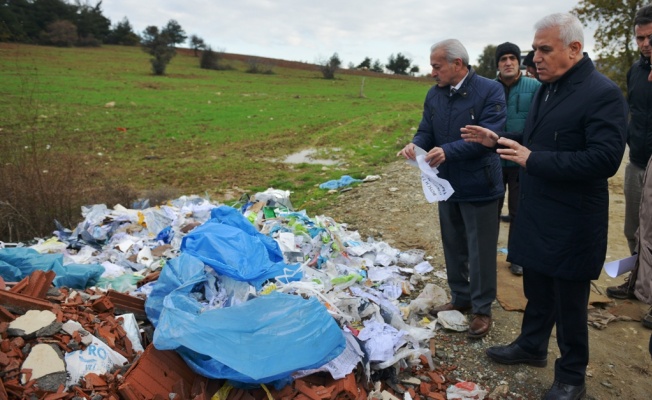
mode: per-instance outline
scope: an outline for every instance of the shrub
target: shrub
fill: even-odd
[[[224,57],[224,51],[213,51],[211,46],[207,46],[206,50],[203,51],[200,60],[200,68],[204,69],[221,70],[229,70],[233,68],[229,65],[225,65],[221,62]]]
[[[51,23],[47,26],[45,31],[41,33],[41,38],[44,43],[62,47],[71,47],[76,43],[78,38],[77,31],[77,27],[72,22],[65,20],[58,20]]]
[[[270,62],[267,62],[256,57],[252,57],[247,60],[248,67],[245,72],[250,73],[270,74],[274,74],[273,70],[274,64]]]
[[[84,37],[80,37],[77,42],[77,46],[84,47],[100,47],[102,43],[101,41],[96,38],[91,34],[88,34],[90,35]]]
[[[339,69],[341,65],[341,61],[337,53],[334,53],[329,59],[320,63],[320,69],[323,75],[324,79],[335,79],[335,74]]]
[[[205,69],[216,69],[219,62],[219,57],[217,53],[213,51],[209,45],[202,53],[200,60],[200,68]]]
[[[29,145],[3,139],[11,135],[4,136],[0,146],[0,152],[3,162],[0,168],[0,240],[9,242],[30,240],[36,237],[45,237],[50,235],[55,227],[55,219],[68,227],[73,227],[82,220],[81,205],[103,203],[111,206],[119,203],[128,205],[135,197],[134,192],[127,186],[117,181],[107,179],[101,171],[83,168],[70,168],[78,163],[67,149],[54,147],[37,138],[36,131],[27,134]]]
[[[67,227],[74,227],[82,220],[81,205],[103,203],[112,206],[118,203],[129,204],[136,196],[129,186],[119,181],[108,179],[101,166],[82,162],[79,155],[70,151],[70,146],[63,142],[67,134],[58,119],[68,118],[62,113],[60,117],[53,111],[54,116],[48,117],[39,114],[38,106],[29,95],[24,93],[15,97],[9,105],[7,116],[0,127],[0,241],[10,242],[23,241],[49,236],[55,228],[55,219]]]

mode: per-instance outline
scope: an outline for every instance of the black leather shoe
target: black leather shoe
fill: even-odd
[[[511,263],[509,268],[512,274],[520,276],[523,275],[523,267],[519,265]]]
[[[578,400],[583,398],[586,393],[586,388],[585,384],[577,386],[562,383],[558,381],[555,381],[550,389],[546,393],[543,398],[543,400]]]
[[[486,352],[487,356],[493,360],[499,363],[512,365],[513,364],[527,364],[541,368],[547,366],[547,356],[541,357],[535,356],[527,352],[514,343],[504,346],[494,346],[487,349]]]

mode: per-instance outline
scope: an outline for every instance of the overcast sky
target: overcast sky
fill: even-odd
[[[103,0],[101,8],[114,25],[126,16],[138,35],[149,25],[163,26],[171,19],[176,19],[188,36],[196,34],[215,50],[250,55],[314,63],[327,59],[337,52],[345,67],[351,62],[357,65],[367,56],[386,65],[389,55],[401,53],[412,60],[413,65],[418,65],[422,73],[429,72],[429,48],[437,41],[449,38],[458,38],[468,50],[471,63],[475,64],[485,46],[510,41],[520,46],[522,50],[530,50],[534,32],[533,25],[540,18],[551,13],[569,11],[579,3],[572,0],[551,0],[541,1],[519,0],[330,0],[324,1],[291,0]],[[585,29],[585,51],[594,56],[593,30]]]

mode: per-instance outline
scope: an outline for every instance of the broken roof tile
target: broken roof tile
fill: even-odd
[[[35,270],[29,277],[29,284],[21,293],[25,295],[44,299],[49,290],[56,275],[55,271],[49,271]]]
[[[154,346],[150,344],[145,351],[126,373],[124,379],[124,383],[118,387],[119,392],[125,399],[132,400],[139,400],[145,398],[153,398],[157,395],[162,395],[166,400],[178,381],[183,381],[185,386],[191,388],[196,379],[207,379],[193,372],[181,357],[175,351],[165,351],[157,350]]]
[[[19,293],[14,293],[10,291],[0,291],[0,303],[8,310],[13,313],[20,314],[24,314],[30,310],[48,310],[53,311],[59,308],[59,306],[46,300],[36,298],[31,296],[27,296]]]
[[[136,297],[112,290],[109,290],[106,295],[114,305],[115,309],[115,314],[120,314],[133,313],[138,320],[147,320],[147,316],[145,312],[145,300],[141,298]]]

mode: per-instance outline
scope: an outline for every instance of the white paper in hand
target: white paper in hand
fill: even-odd
[[[428,202],[445,201],[454,193],[454,191],[450,183],[446,180],[438,177],[438,172],[437,168],[430,167],[430,166],[425,160],[425,155],[417,155],[416,160],[421,172],[421,178],[423,190],[426,198]]]

